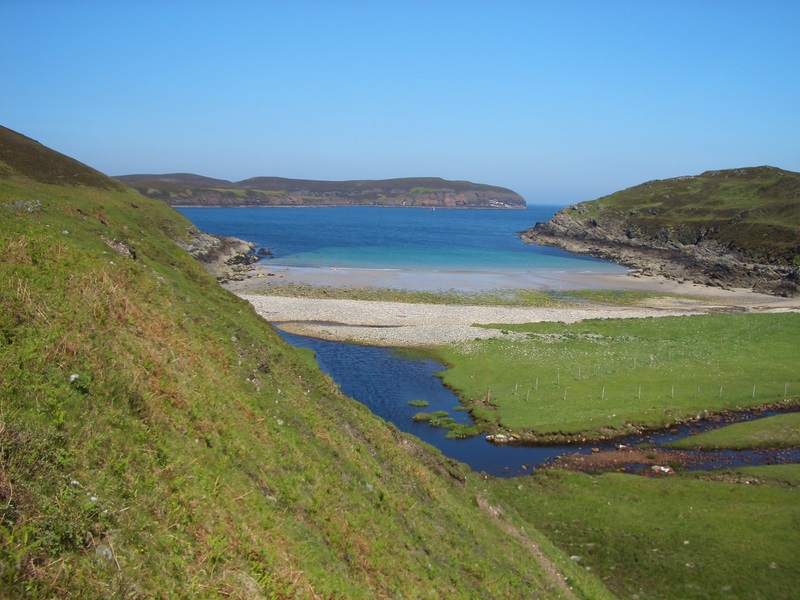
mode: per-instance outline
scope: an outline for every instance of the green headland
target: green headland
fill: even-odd
[[[769,293],[786,296],[798,295],[800,279],[800,174],[771,167],[757,167],[704,172],[699,175],[652,181],[588,202],[584,202],[565,208],[546,223],[540,223],[522,234],[524,240],[535,243],[556,246],[633,266],[643,272],[723,287],[746,287]]]
[[[463,181],[452,181],[439,178],[402,178],[382,180],[326,181],[290,179],[277,177],[256,177],[237,182],[214,179],[197,175],[180,173],[160,175],[124,175],[115,178],[147,196],[178,206],[393,206],[425,208],[525,209],[525,201],[520,195],[506,188]]]

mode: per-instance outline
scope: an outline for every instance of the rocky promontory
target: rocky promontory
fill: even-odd
[[[211,275],[221,282],[225,282],[243,279],[246,274],[253,269],[252,265],[269,252],[263,249],[257,251],[254,243],[231,237],[225,237],[206,233],[198,232],[188,242],[180,244],[192,257],[199,261]]]
[[[439,178],[404,178],[381,180],[326,181],[290,179],[277,177],[258,177],[236,182],[182,173],[161,175],[126,175],[115,178],[151,198],[162,200],[173,206],[204,206],[227,207],[260,206],[393,206],[433,208],[525,209],[525,201],[520,195],[506,188],[463,181],[450,181]]]
[[[759,167],[720,171],[710,171],[697,176],[651,181],[596,200],[567,207],[546,222],[537,224],[520,235],[525,242],[558,247],[571,252],[589,255],[632,267],[642,273],[722,287],[745,287],[774,295],[795,296],[800,290],[800,174],[769,167]]]

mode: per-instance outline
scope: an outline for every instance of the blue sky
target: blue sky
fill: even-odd
[[[529,203],[563,204],[591,199],[646,181],[719,169],[767,164],[800,172],[800,1],[467,1],[172,1],[0,0],[0,123],[109,174],[191,172],[235,181],[259,175],[331,180],[431,176],[501,185],[521,193]]]

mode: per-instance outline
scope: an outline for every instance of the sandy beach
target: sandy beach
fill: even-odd
[[[252,304],[260,315],[284,331],[326,339],[389,347],[419,347],[501,336],[500,330],[482,328],[477,325],[553,321],[570,323],[586,319],[607,318],[640,318],[699,314],[724,311],[800,311],[800,298],[780,298],[740,289],[728,290],[652,277],[591,274],[566,277],[563,285],[575,285],[571,289],[608,289],[650,291],[678,296],[659,296],[638,306],[525,307],[424,304],[358,300],[298,298],[256,293],[261,278],[256,277],[227,286]],[[350,287],[379,287],[380,277],[364,280],[366,274],[362,271],[354,275],[338,270],[316,279],[306,272],[299,282],[322,286],[334,276],[340,284]]]

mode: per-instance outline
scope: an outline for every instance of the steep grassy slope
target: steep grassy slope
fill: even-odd
[[[187,238],[195,228],[165,204],[148,199],[9,130],[0,128],[0,545],[0,597],[430,597],[560,597],[565,588],[535,560],[528,534],[509,535],[484,499],[484,481],[370,414],[365,408],[343,396],[306,356],[284,344],[247,304],[224,290],[173,241]],[[577,572],[570,574],[576,588],[586,580]],[[599,584],[590,595],[605,594]]]
[[[707,172],[697,176],[651,181],[590,202],[585,202],[565,208],[546,223],[540,223],[523,234],[525,241],[558,246],[635,266],[647,272],[694,279],[701,282],[722,285],[758,286],[763,290],[787,295],[797,293],[800,280],[797,270],[800,265],[800,174],[770,167],[758,167]]]
[[[324,181],[291,179],[276,177],[257,177],[234,183],[191,174],[167,174],[163,175],[125,175],[116,178],[149,197],[162,200],[172,205],[199,206],[338,206],[351,205],[462,208],[525,209],[525,201],[521,196],[505,188],[463,181],[450,181],[439,178],[401,178],[385,180]]]

